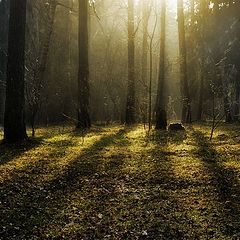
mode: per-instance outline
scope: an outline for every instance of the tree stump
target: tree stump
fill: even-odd
[[[180,123],[173,123],[169,125],[168,128],[169,131],[185,131],[185,127]]]

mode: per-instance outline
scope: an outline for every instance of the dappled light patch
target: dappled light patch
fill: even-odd
[[[186,134],[162,132],[152,132],[148,136],[142,126],[127,127],[119,126],[93,129],[83,134],[78,132],[53,128],[49,131],[39,129],[42,141],[30,148],[9,156],[13,158],[1,165],[0,205],[1,220],[0,239],[29,239],[33,238],[52,239],[156,239],[156,235],[160,239],[194,239],[203,238],[230,239],[239,238],[239,174],[240,168],[238,158],[237,143],[217,142],[217,134],[212,143],[208,138],[208,127],[195,126],[187,128]],[[227,150],[229,145],[235,152],[236,158]],[[229,135],[229,130],[222,129],[223,134]]]

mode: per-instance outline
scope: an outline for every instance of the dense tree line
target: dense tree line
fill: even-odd
[[[228,122],[239,121],[240,76],[239,55],[239,39],[240,30],[239,15],[240,5],[239,1],[176,0],[175,11],[177,18],[175,22],[178,32],[177,46],[169,45],[168,40],[174,28],[168,24],[176,17],[169,9],[168,1],[121,1],[100,0],[96,1],[80,0],[58,0],[31,1],[1,0],[0,5],[0,20],[4,23],[0,27],[0,120],[3,125],[4,103],[5,101],[5,139],[26,139],[25,121],[31,126],[33,136],[36,124],[54,124],[73,120],[78,128],[89,128],[92,122],[99,123],[120,122],[130,124],[148,121],[150,130],[152,122],[156,123],[156,129],[166,129],[168,121],[174,116],[183,122],[190,123],[195,120],[224,119]],[[179,53],[177,61],[170,61],[170,48]]]

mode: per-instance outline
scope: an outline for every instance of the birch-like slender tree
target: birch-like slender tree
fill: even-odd
[[[166,90],[166,86],[165,65],[165,55],[166,35],[166,0],[161,0],[161,26],[160,47],[160,57],[159,66],[158,87],[157,95],[156,110],[156,129],[166,129],[167,127],[167,122],[166,103],[165,94]]]
[[[127,92],[126,113],[126,119],[125,117],[126,124],[134,124],[135,122],[135,36],[134,15],[134,1],[132,0],[128,0],[128,83]]]

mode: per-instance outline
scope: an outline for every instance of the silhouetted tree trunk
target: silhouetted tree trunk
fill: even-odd
[[[180,82],[181,86],[182,104],[183,102],[182,111],[182,122],[189,123],[191,122],[191,107],[188,82],[187,74],[187,70],[186,49],[185,32],[185,28],[184,19],[185,21],[184,15],[183,0],[177,0],[177,8],[178,22],[179,42],[180,65]]]
[[[156,129],[166,129],[167,127],[167,121],[166,104],[165,93],[166,89],[166,85],[165,80],[166,82],[165,75],[165,50],[166,30],[166,1],[162,0],[161,5],[161,27],[160,52],[160,56],[158,84],[157,100],[156,109]]]
[[[9,5],[7,0],[2,0],[4,1],[0,1],[0,125],[2,125],[4,120],[4,111],[5,93],[6,77],[7,57],[7,46],[8,26],[8,5]]]
[[[20,142],[27,139],[26,129],[25,122],[25,98],[24,94],[25,86],[24,82],[25,68],[25,38],[26,16],[26,12],[27,0],[10,0],[10,16],[9,25],[8,48],[7,78],[6,93],[5,113],[4,124],[4,138],[5,142],[13,143],[14,142]]]
[[[89,97],[90,93],[89,86],[89,62],[88,49],[89,45],[88,40],[88,0],[79,0],[79,61],[78,84],[78,119],[77,128],[79,128],[86,129],[91,127],[91,123],[89,113]]]
[[[135,123],[135,46],[134,41],[135,37],[134,22],[134,4],[133,0],[128,0],[128,86],[127,93],[126,114],[126,124],[131,124]]]

